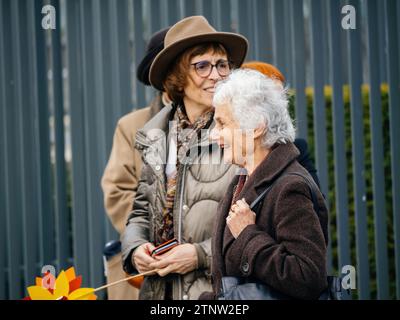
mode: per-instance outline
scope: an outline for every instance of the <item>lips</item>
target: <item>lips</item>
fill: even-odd
[[[213,87],[209,87],[211,88],[205,88],[204,90],[207,92],[211,93],[215,93],[215,88]]]

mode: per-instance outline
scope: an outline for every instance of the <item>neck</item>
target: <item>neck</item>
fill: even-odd
[[[171,101],[169,98],[167,93],[166,92],[162,92],[161,98],[162,100],[162,102],[164,106],[168,105]]]
[[[186,101],[184,98],[184,102],[185,110],[189,120],[192,124],[204,113],[210,109],[212,108],[210,107],[198,105],[194,105],[191,101]]]
[[[271,149],[263,147],[259,144],[254,143],[256,144],[255,145],[254,153],[246,157],[246,161],[244,165],[244,167],[247,171],[248,175],[250,176],[261,162],[268,156],[271,151]],[[248,160],[251,159],[250,161]]]

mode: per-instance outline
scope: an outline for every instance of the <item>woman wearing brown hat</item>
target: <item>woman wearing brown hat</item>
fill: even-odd
[[[210,273],[212,228],[218,203],[223,197],[226,189],[236,172],[236,167],[224,164],[222,155],[217,146],[209,140],[209,131],[214,127],[212,102],[215,84],[226,77],[234,67],[239,67],[245,58],[248,45],[247,40],[238,34],[218,32],[201,15],[183,19],[170,28],[166,36],[164,49],[157,55],[150,69],[150,82],[157,90],[166,90],[173,103],[163,109],[136,134],[136,148],[141,151],[144,161],[142,174],[132,211],[122,238],[122,245],[124,268],[129,273],[154,271],[153,275],[145,277],[140,293],[140,299],[197,299],[201,292],[211,290]],[[151,254],[155,247],[173,238],[178,240],[180,244],[163,254],[157,255]]]
[[[127,219],[132,208],[132,201],[135,197],[141,172],[142,164],[141,157],[138,151],[133,148],[135,141],[135,137],[137,130],[141,128],[168,103],[167,93],[158,92],[148,106],[131,112],[119,119],[114,133],[112,149],[107,165],[104,171],[101,183],[104,195],[104,205],[108,216],[114,228],[120,235],[124,231]],[[137,79],[145,85],[149,87],[149,73],[151,64],[155,57],[164,47],[164,39],[169,28],[165,28],[153,34],[147,46],[146,53],[137,68],[136,73]],[[120,242],[111,241],[106,246],[104,252],[107,263],[107,282],[111,283],[124,277],[126,273],[122,270],[120,247]],[[138,298],[138,290],[127,283],[123,282],[117,285],[107,288],[107,295],[109,300],[132,300]]]

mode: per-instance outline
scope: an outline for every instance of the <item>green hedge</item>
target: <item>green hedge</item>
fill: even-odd
[[[371,136],[369,102],[369,87],[365,85],[362,88],[362,101],[363,109],[365,178],[367,202],[368,245],[370,276],[370,283],[371,299],[377,299],[375,251],[373,199],[371,156]],[[386,211],[387,220],[389,269],[390,289],[390,294],[391,298],[395,299],[395,274],[392,196],[389,123],[388,89],[387,85],[381,85],[381,92],[382,114],[382,125],[384,160]],[[334,156],[332,122],[332,90],[330,86],[325,87],[327,141],[329,186],[330,224],[333,262],[333,269],[335,273],[338,272],[337,238],[335,197],[334,164]],[[348,180],[349,216],[351,259],[353,265],[357,267],[356,254],[354,198],[352,160],[352,147],[351,130],[350,95],[348,86],[343,86],[343,96],[345,120],[346,156],[348,166],[347,171]],[[306,88],[308,128],[308,140],[311,155],[314,155],[313,93],[312,88]],[[295,112],[294,103],[296,94],[292,91],[290,101],[290,109],[291,115],[295,117]],[[357,299],[357,294],[353,297]]]

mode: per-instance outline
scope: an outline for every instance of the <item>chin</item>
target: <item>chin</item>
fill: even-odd
[[[213,95],[215,94],[208,94],[206,98],[203,100],[205,105],[210,106],[214,105],[212,104],[213,100]]]
[[[225,163],[228,164],[237,164],[234,161],[234,160],[229,150],[229,154],[227,151],[226,153],[226,149],[224,149],[224,156],[223,158]]]

